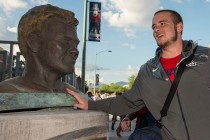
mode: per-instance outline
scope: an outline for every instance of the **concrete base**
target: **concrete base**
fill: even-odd
[[[54,140],[71,140],[75,139],[80,140],[104,140],[108,139],[108,116],[106,113],[98,111],[71,110],[69,109],[46,109],[44,110],[25,112],[1,113],[0,116],[0,139],[3,140],[47,140],[45,139]]]

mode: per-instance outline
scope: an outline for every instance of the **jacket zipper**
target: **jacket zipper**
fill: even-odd
[[[178,101],[179,106],[181,113],[184,124],[185,130],[187,135],[187,139],[190,140],[190,137],[188,129],[186,122],[186,121],[183,111],[180,99],[178,93],[178,89],[177,89],[175,94],[176,94]],[[183,58],[177,63],[176,68],[174,74],[175,75],[176,74],[180,63],[188,57],[185,57]],[[160,63],[164,71],[165,71],[161,63]],[[166,74],[169,79],[170,79],[167,74]],[[172,83],[170,80],[171,84],[172,84]]]
[[[181,106],[181,101],[179,96],[178,89],[177,89],[175,94],[176,94],[178,101],[179,106],[181,113],[184,125],[187,136],[187,139],[190,140],[190,138],[189,131],[187,126],[185,117],[183,111],[182,104]],[[183,58],[177,63],[175,73],[176,74],[180,63],[188,57],[185,57]]]
[[[186,121],[183,111],[181,104],[181,102],[179,96],[178,91],[177,89],[176,94],[178,100],[179,106],[181,113],[184,124],[187,136],[187,139],[190,140],[190,137],[188,129],[186,122]]]

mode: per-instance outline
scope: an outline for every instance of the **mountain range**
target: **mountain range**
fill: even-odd
[[[124,86],[128,84],[128,83],[123,81],[120,81],[115,83],[117,85]]]

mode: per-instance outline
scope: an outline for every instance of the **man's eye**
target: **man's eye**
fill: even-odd
[[[163,23],[162,21],[161,25],[165,25],[164,21]]]

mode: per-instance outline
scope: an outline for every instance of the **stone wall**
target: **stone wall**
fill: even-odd
[[[45,109],[45,110],[21,112],[3,113],[0,114],[0,139],[3,140],[47,140],[45,139],[52,140],[75,140],[73,139],[82,140],[103,140],[108,139],[108,116],[106,113],[99,111],[87,111],[81,110],[59,109]]]

